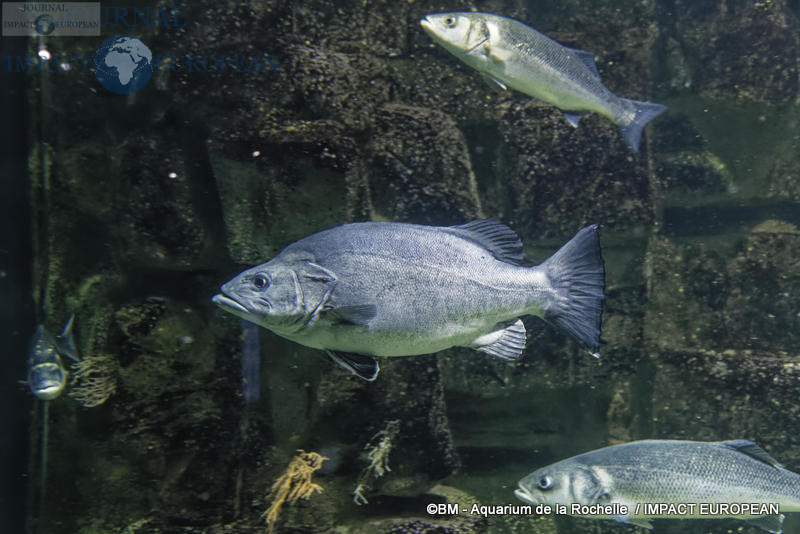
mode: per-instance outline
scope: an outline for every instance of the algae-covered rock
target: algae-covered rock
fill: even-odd
[[[800,445],[795,433],[790,430],[800,411],[794,399],[796,389],[800,381],[800,366],[797,353],[770,353],[746,350],[704,351],[664,351],[659,355],[658,368],[653,384],[652,423],[652,436],[668,436],[678,439],[719,440],[739,438],[750,439],[757,442],[774,455],[791,470],[796,471],[800,468]]]
[[[481,206],[476,183],[465,141],[452,118],[440,111],[397,105],[388,105],[381,108],[377,118],[377,130],[371,144],[370,187],[374,211],[382,218],[428,224],[451,224],[473,219],[481,216]]]
[[[385,428],[388,421],[399,420],[399,427],[392,441],[388,464],[391,471],[378,478],[374,478],[367,499],[372,494],[403,496],[418,495],[457,469],[459,462],[451,437],[440,376],[435,359],[426,357],[383,360],[379,379],[372,383],[360,381],[339,368],[334,368],[323,377],[318,389],[314,421],[314,443],[355,443],[358,449],[349,451],[357,454],[359,449],[373,440],[374,435]],[[360,469],[368,464],[368,460],[357,460]],[[353,490],[358,476],[353,476]]]
[[[288,49],[291,59],[291,78],[302,100],[302,106],[315,115],[340,121],[351,128],[363,129],[373,123],[376,108],[389,100],[390,85],[385,78],[385,67],[384,62],[371,54],[343,53],[310,46],[293,46]]]
[[[666,350],[688,347],[709,346],[726,348],[730,346],[725,336],[730,334],[725,325],[724,308],[730,286],[729,277],[724,259],[719,254],[707,249],[702,245],[681,245],[662,237],[654,236],[651,240],[644,267],[646,274],[649,299],[645,317],[645,339],[649,345]]]
[[[747,237],[742,248],[728,267],[732,281],[730,293],[725,303],[728,327],[732,338],[732,348],[749,348],[776,351],[793,351],[800,342],[800,297],[794,290],[800,282],[800,231],[793,225],[771,219],[753,228]]]
[[[185,270],[219,263],[220,230],[221,225],[218,201],[215,197],[212,180],[203,158],[201,139],[191,133],[177,130],[169,123],[160,123],[147,130],[128,136],[116,147],[112,170],[115,204],[112,220],[116,246],[115,255],[131,267]]]
[[[653,238],[646,265],[650,297],[644,334],[649,344],[669,350],[684,348],[791,350],[797,345],[796,333],[800,324],[796,311],[800,305],[789,288],[796,284],[798,240],[799,236],[795,227],[775,221],[764,223],[753,229],[732,259],[727,261],[717,253],[701,245],[679,244],[664,238]]]
[[[600,223],[612,230],[630,231],[653,222],[654,215],[647,169],[624,142],[613,124],[597,115],[586,116],[577,129],[571,128],[558,110],[531,102],[514,104],[503,117],[501,131],[506,144],[507,164],[510,170],[511,219],[522,238],[545,237],[569,234],[590,223]]]
[[[249,156],[251,162],[212,153],[211,162],[220,193],[227,236],[227,246],[231,259],[240,264],[256,264],[267,260],[288,244],[312,233],[350,221],[354,214],[362,214],[361,199],[357,192],[364,187],[357,173],[345,173],[316,165],[310,157],[278,156],[271,152],[264,158]],[[298,213],[308,214],[298,218]]]
[[[690,85],[693,92],[709,97],[776,104],[794,101],[798,90],[798,53],[800,49],[800,39],[796,31],[797,17],[786,0],[777,0],[760,2],[740,1],[719,3],[678,0],[668,7],[669,19],[674,21],[674,29],[665,31],[681,44],[682,52],[691,71]]]

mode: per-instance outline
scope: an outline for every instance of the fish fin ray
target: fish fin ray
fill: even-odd
[[[479,337],[473,343],[473,347],[477,350],[505,360],[517,360],[522,354],[526,345],[526,330],[522,321],[518,319],[515,323],[500,330]]]
[[[65,326],[60,335],[55,337],[58,353],[66,356],[77,362],[81,360],[76,346],[74,336],[72,331],[74,322],[74,314],[71,314]]]
[[[595,54],[591,52],[585,50],[579,49],[571,49],[581,61],[598,80],[602,79],[597,68],[595,58]]]
[[[781,534],[782,530],[782,526],[785,518],[784,514],[775,514],[771,515],[767,515],[752,519],[743,519],[750,524],[774,534]]]
[[[521,262],[523,258],[523,244],[517,235],[512,229],[497,221],[489,219],[479,219],[460,225],[445,228],[484,247],[499,260],[515,264]]]
[[[506,91],[508,88],[504,83],[493,77],[487,74],[481,73],[481,76],[490,88],[497,92]]]
[[[562,328],[594,352],[598,350],[601,344],[602,305],[604,300],[605,270],[597,232],[598,225],[594,224],[581,230],[555,253],[538,267],[544,270],[554,289],[556,294],[552,302],[545,311],[544,318]]]
[[[375,380],[380,370],[380,366],[376,360],[370,356],[352,353],[326,350],[326,352],[332,360],[356,376],[366,381],[371,382]]]
[[[776,468],[782,468],[784,466],[757,444],[748,440],[727,440],[719,443],[728,448],[730,448]]]
[[[634,116],[630,123],[619,125],[622,136],[635,152],[637,153],[643,129],[648,123],[666,110],[666,106],[657,103],[627,99],[622,99],[632,105],[634,110]]]
[[[333,282],[337,280],[335,273],[317,264],[310,261],[308,261],[303,264],[303,269],[299,270],[298,274],[308,279],[309,279],[326,283]]]
[[[569,124],[576,128],[579,126],[579,123],[584,114],[580,113],[562,111],[562,112]]]
[[[371,320],[377,315],[377,306],[374,304],[363,304],[359,305],[332,307],[325,310],[328,313],[332,314],[345,322],[357,325],[368,325]]]

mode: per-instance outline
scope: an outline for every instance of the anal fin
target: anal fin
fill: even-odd
[[[366,381],[371,382],[376,379],[380,369],[378,362],[370,356],[344,352],[336,352],[326,349],[326,353],[338,364],[353,374]]]
[[[569,112],[563,111],[562,113],[569,123],[571,125],[575,128],[577,128],[581,119],[584,114],[573,112]]]
[[[518,319],[515,323],[502,329],[478,337],[471,345],[477,350],[505,360],[514,360],[519,358],[524,350],[526,345],[526,332],[524,324]]]

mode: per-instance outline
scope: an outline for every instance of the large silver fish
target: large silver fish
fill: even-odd
[[[585,228],[544,263],[535,267],[521,267],[522,243],[512,230],[496,221],[480,220],[458,226],[438,227],[398,223],[352,223],[323,231],[291,244],[270,261],[247,270],[226,283],[212,300],[224,309],[305,346],[325,350],[338,363],[365,380],[374,380],[380,368],[373,357],[403,356],[433,353],[454,346],[470,347],[507,360],[519,358],[526,345],[526,330],[519,317],[532,313],[558,325],[591,349],[598,350],[604,282],[604,269],[595,225]]]
[[[28,370],[26,383],[32,393],[41,400],[51,400],[57,398],[63,391],[66,385],[68,374],[60,357],[66,356],[76,361],[79,359],[72,332],[74,314],[69,319],[60,335],[53,335],[41,325],[38,325],[31,341],[31,346],[27,363]]]
[[[800,476],[783,468],[779,463],[755,443],[744,440],[708,442],[661,440],[645,440],[607,447],[570,458],[540,469],[520,480],[515,495],[521,499],[536,504],[563,505],[562,513],[600,517],[652,528],[651,518],[741,518],[769,532],[781,533],[784,516],[780,512],[800,512]]]
[[[486,13],[455,12],[428,15],[420,21],[423,28],[434,40],[462,61],[480,72],[491,84],[502,89],[509,87],[552,104],[563,111],[570,124],[576,128],[582,115],[593,111],[603,115],[620,127],[623,136],[633,150],[637,152],[643,127],[667,108],[660,104],[618,97],[604,86],[596,67],[593,53],[582,50],[567,48],[534,29],[510,18]]]

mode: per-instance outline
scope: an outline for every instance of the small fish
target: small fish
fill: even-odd
[[[739,518],[770,532],[781,533],[784,516],[780,513],[766,513],[769,504],[777,504],[781,512],[800,512],[800,476],[787,470],[758,445],[746,440],[711,442],[661,440],[645,440],[607,447],[570,458],[540,469],[520,480],[515,495],[522,500],[535,504],[566,505],[568,513],[573,513],[572,505],[607,505],[612,514],[599,517],[652,529],[652,518]],[[739,505],[754,505],[748,513]]]
[[[290,245],[268,262],[245,271],[223,285],[212,301],[223,309],[297,343],[326,351],[336,362],[365,380],[375,380],[380,367],[373,357],[407,356],[433,353],[455,346],[469,347],[509,361],[520,357],[526,345],[526,330],[519,316],[535,314],[561,327],[595,352],[599,347],[604,271],[596,225],[585,228],[539,267],[521,267],[522,243],[512,229],[492,220],[479,220],[457,226],[439,227],[399,223],[372,222],[345,224],[307,237]]]
[[[420,21],[423,28],[434,40],[462,61],[477,70],[493,87],[504,90],[510,87],[560,108],[572,127],[577,127],[582,115],[596,111],[620,127],[623,136],[634,151],[638,151],[641,134],[646,124],[664,111],[666,107],[660,104],[617,97],[603,85],[592,53],[582,50],[567,48],[534,29],[510,18],[486,13],[455,12],[428,15]]]
[[[42,326],[38,325],[31,341],[31,347],[27,363],[28,369],[27,379],[25,383],[36,397],[42,400],[51,400],[57,398],[63,391],[67,382],[68,373],[63,364],[60,356],[66,356],[76,361],[79,359],[72,332],[72,327],[75,319],[72,314],[60,335],[55,336]]]

